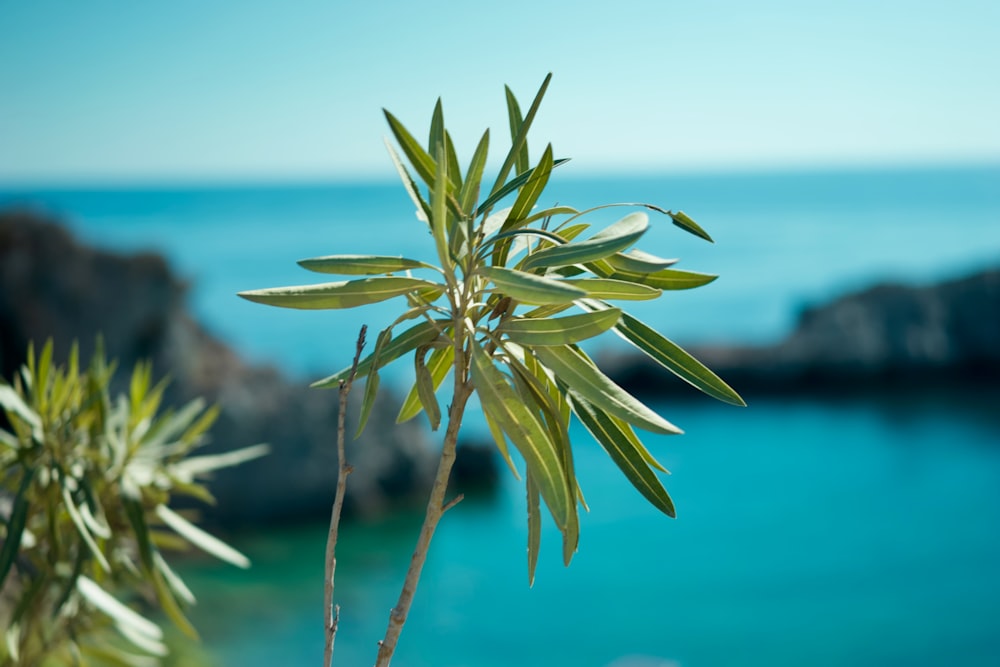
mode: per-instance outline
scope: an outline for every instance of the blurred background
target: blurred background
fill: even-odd
[[[469,497],[440,526],[395,663],[439,667],[572,664],[584,667],[691,667],[725,665],[1000,665],[1000,85],[1000,4],[993,2],[725,2],[505,3],[393,2],[89,3],[0,1],[0,360],[5,376],[16,368],[28,338],[91,339],[100,328],[123,363],[147,355],[184,392],[205,394],[225,407],[213,448],[272,442],[272,460],[218,479],[219,506],[208,518],[255,562],[246,573],[195,558],[179,564],[200,602],[192,612],[208,665],[308,664],[320,661],[323,553],[332,487],[334,394],[303,389],[309,382],[348,365],[360,324],[374,331],[391,321],[394,303],[349,312],[282,312],[238,300],[236,291],[312,281],[294,261],[335,252],[434,256],[384,150],[384,106],[422,138],[439,95],[463,164],[486,126],[491,128],[493,170],[508,148],[503,85],[508,83],[525,109],[548,71],[555,75],[533,128],[532,160],[548,141],[570,163],[553,173],[547,200],[580,208],[611,201],[646,201],[689,213],[717,239],[710,245],[656,219],[644,247],[720,279],[630,311],[697,353],[747,398],[747,409],[724,406],[635,361],[621,342],[600,340],[596,353],[686,435],[644,439],[673,474],[664,480],[679,510],[673,521],[647,505],[581,428],[574,431],[579,479],[592,511],[582,517],[581,548],[570,568],[562,567],[557,531],[547,525],[535,586],[527,588],[523,486],[478,447],[485,426],[472,417],[467,425]],[[353,453],[359,473],[340,543],[337,590],[342,616],[334,664],[370,663],[409,561],[436,439],[420,421],[395,430],[392,422],[411,373],[406,363],[383,381],[388,391],[366,442]]]

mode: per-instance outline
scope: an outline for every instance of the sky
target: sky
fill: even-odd
[[[501,159],[508,141],[503,86],[509,84],[525,108],[548,71],[554,76],[534,127],[535,156],[551,140],[557,155],[573,157],[575,173],[780,169],[808,167],[1000,162],[1000,38],[1000,1],[957,0],[942,2],[761,0],[757,2],[642,0],[551,2],[513,0],[506,2],[282,2],[277,0],[137,2],[54,0],[0,0],[0,184],[18,184],[389,179],[394,176],[382,142],[387,132],[381,109],[388,108],[423,139],[435,100],[440,96],[462,160],[466,161],[484,129],[490,126],[494,158]]]

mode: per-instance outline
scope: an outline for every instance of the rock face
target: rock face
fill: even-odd
[[[109,356],[119,358],[123,388],[130,368],[140,359],[152,359],[156,377],[169,373],[172,379],[164,401],[177,405],[199,396],[221,406],[222,414],[211,432],[213,441],[202,451],[224,451],[261,442],[271,443],[271,455],[218,474],[211,487],[220,503],[206,512],[210,519],[229,522],[273,520],[328,515],[336,480],[336,391],[319,391],[291,383],[273,368],[247,366],[235,353],[200,327],[185,310],[185,285],[173,276],[163,257],[151,254],[122,256],[81,246],[61,227],[26,214],[2,213],[0,217],[0,373],[9,379],[24,360],[28,340],[54,339],[56,359],[65,359],[73,339],[79,340],[82,360],[90,358],[97,332],[102,333]],[[424,502],[437,460],[417,422],[395,426],[395,413],[382,401],[375,404],[365,435],[350,445],[348,457],[355,470],[349,481],[345,512],[373,514],[402,503]],[[354,391],[351,399],[359,400],[360,392]]]
[[[1000,386],[1000,269],[992,269],[964,278],[925,287],[883,284],[804,311],[792,334],[776,346],[749,348],[692,348],[694,354],[739,391],[802,391],[850,388],[915,387],[946,383]],[[667,373],[644,358],[632,357],[611,360],[612,373],[624,384],[644,393],[668,393],[683,388],[683,383],[670,381]]]

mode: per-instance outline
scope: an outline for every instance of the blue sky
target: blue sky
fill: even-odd
[[[526,106],[547,71],[555,75],[536,125],[534,142],[552,140],[557,154],[574,157],[574,173],[656,170],[725,170],[1000,161],[1000,38],[1000,1],[818,2],[763,0],[754,3],[617,0],[613,2],[334,2],[258,0],[225,3],[185,0],[163,3],[0,0],[0,183],[391,178],[392,174],[381,140],[386,131],[380,109],[387,106],[422,138],[435,99],[441,94],[463,161],[486,126],[493,128],[494,153],[507,141],[502,84],[509,83]]]

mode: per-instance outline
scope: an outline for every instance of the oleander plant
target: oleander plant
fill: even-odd
[[[175,410],[160,407],[166,381],[153,383],[151,365],[142,362],[133,369],[128,392],[114,397],[110,391],[117,364],[107,361],[100,343],[88,366],[81,368],[75,343],[65,365],[54,364],[51,340],[36,354],[32,345],[20,375],[0,383],[0,404],[10,429],[0,428],[0,521],[0,665],[105,665],[156,666],[168,655],[162,627],[148,617],[147,609],[164,615],[188,637],[198,637],[182,608],[195,602],[194,595],[163,554],[192,546],[239,567],[248,567],[248,559],[170,507],[171,499],[180,495],[212,503],[212,496],[199,480],[212,471],[264,455],[267,447],[259,445],[219,455],[190,455],[203,441],[218,411],[199,399]]]
[[[391,612],[387,633],[380,645],[377,666],[389,665],[434,531],[444,512],[455,503],[445,498],[458,435],[470,397],[476,395],[499,452],[515,476],[524,480],[527,496],[529,585],[533,580],[540,546],[542,505],[548,510],[562,537],[562,556],[567,565],[577,549],[579,537],[578,509],[585,506],[575,473],[569,423],[577,419],[642,495],[666,515],[674,516],[674,506],[657,473],[666,471],[642,443],[635,429],[660,434],[680,434],[679,429],[610,379],[579,344],[611,331],[671,372],[717,400],[744,406],[738,394],[705,366],[659,332],[623,310],[622,303],[657,299],[669,291],[695,288],[711,282],[717,276],[677,269],[674,262],[635,248],[649,228],[651,213],[711,243],[711,237],[685,213],[649,204],[612,204],[596,208],[622,207],[629,211],[619,221],[595,231],[587,219],[595,209],[579,210],[566,205],[543,205],[546,184],[565,159],[556,158],[550,143],[531,164],[527,136],[552,75],[548,75],[524,115],[511,89],[505,89],[512,144],[491,186],[484,179],[491,134],[486,130],[463,170],[445,122],[440,99],[434,109],[426,143],[421,143],[387,110],[385,116],[399,151],[387,140],[389,154],[416,209],[415,233],[429,232],[436,251],[436,265],[395,255],[339,254],[302,260],[299,265],[312,272],[349,276],[348,280],[240,292],[242,298],[273,306],[303,309],[348,309],[398,297],[404,305],[398,318],[378,334],[373,351],[356,365],[356,377],[367,377],[357,431],[363,430],[378,389],[380,370],[398,359],[410,356],[416,379],[399,412],[399,422],[425,414],[433,431],[445,421],[442,451],[423,526],[400,599]],[[350,367],[314,383],[315,388],[339,387],[355,376]],[[450,374],[451,388],[445,416],[437,394]]]

